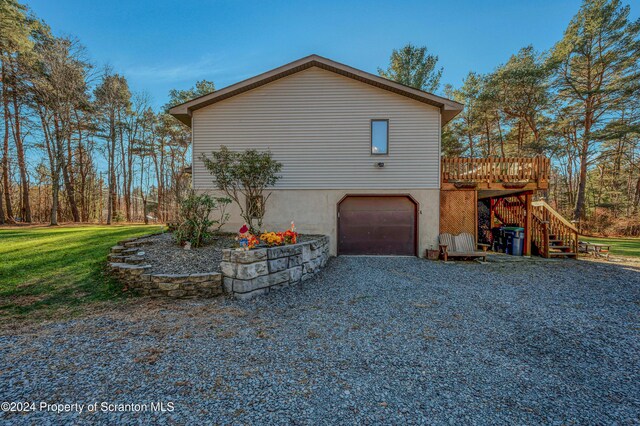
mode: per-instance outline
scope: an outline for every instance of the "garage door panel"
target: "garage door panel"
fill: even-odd
[[[413,212],[409,212],[392,214],[383,214],[372,218],[372,213],[357,215],[346,214],[341,211],[340,224],[345,225],[345,229],[351,230],[353,228],[362,228],[371,230],[376,229],[392,227],[414,227],[414,219]]]
[[[342,201],[339,206],[339,231],[338,250],[339,254],[409,255],[415,255],[416,231],[416,206],[407,196],[349,196]]]

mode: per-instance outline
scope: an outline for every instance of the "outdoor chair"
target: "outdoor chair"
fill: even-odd
[[[445,263],[450,257],[465,258],[482,258],[485,262],[486,260],[488,244],[476,244],[474,236],[469,233],[462,233],[458,235],[454,235],[447,233],[439,235],[439,243],[440,253]],[[478,251],[477,247],[482,248],[482,251]]]

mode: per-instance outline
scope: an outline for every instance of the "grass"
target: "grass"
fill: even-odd
[[[80,226],[0,228],[0,319],[47,319],[75,314],[93,303],[124,298],[120,285],[103,273],[109,248],[121,240],[160,231],[163,227],[159,226],[125,225],[127,226]]]
[[[611,244],[611,254],[616,255],[635,257],[640,257],[640,238],[606,238],[581,236],[579,240],[594,243],[607,244]]]

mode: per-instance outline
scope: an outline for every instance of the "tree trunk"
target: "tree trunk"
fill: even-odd
[[[2,189],[2,185],[0,185],[0,225],[2,225],[6,223],[6,220],[4,211],[4,207],[2,201],[3,192]]]
[[[77,205],[75,191],[75,181],[72,166],[73,168],[73,156],[71,146],[71,131],[67,138],[67,157],[64,166],[63,173],[65,181],[65,186],[74,222],[81,222],[79,211]]]
[[[4,139],[2,165],[2,183],[4,187],[3,191],[6,205],[5,221],[8,223],[15,223],[12,210],[10,192],[11,190],[9,182],[9,131],[9,115],[8,98],[6,86],[6,79],[5,64],[2,64],[2,79],[3,83],[2,90],[3,107],[4,115]]]
[[[67,193],[67,197],[74,222],[80,222],[79,215],[76,203],[75,204],[74,190],[69,178],[69,165],[65,157],[62,139],[63,136],[60,130],[59,122],[57,117],[54,117],[55,135],[55,141],[57,149],[56,148],[58,159],[58,166],[61,170],[65,188]]]
[[[80,217],[82,222],[88,222],[88,216],[86,186],[87,177],[86,174],[85,165],[84,150],[80,141],[81,137],[79,133],[78,151],[77,155],[78,157],[76,163],[77,164],[80,181],[79,186],[79,195],[80,213]]]
[[[59,177],[55,171],[52,175],[52,204],[50,218],[50,226],[58,226],[58,219],[59,197]]]
[[[634,214],[637,214],[640,209],[640,175],[639,175],[636,182],[633,210],[632,210]]]
[[[500,117],[497,113],[496,120],[497,118],[497,125],[499,133],[500,147],[501,154],[502,158],[506,157],[505,153],[504,144],[504,139],[500,121]]]
[[[37,110],[40,117],[45,145],[49,160],[51,181],[51,196],[52,202],[50,214],[50,225],[54,226],[58,224],[58,212],[59,202],[58,198],[59,182],[59,172],[57,162],[57,158],[53,148],[52,139],[46,118],[46,113],[40,105],[39,105]]]
[[[471,134],[469,132],[467,135],[469,144],[470,155],[473,159],[474,155],[474,147],[473,138]]]
[[[584,121],[584,130],[580,155],[580,165],[579,182],[574,212],[573,216],[574,220],[581,220],[584,216],[584,209],[586,197],[586,188],[587,174],[588,158],[590,143],[590,129],[593,123],[592,119],[593,115],[593,111],[590,107],[591,102],[588,98],[586,102],[587,108]]]
[[[116,141],[115,126],[115,115],[112,113],[110,117],[110,142],[108,158],[109,163],[108,170],[109,175],[108,179],[109,183],[108,186],[107,217],[106,224],[111,226],[113,216],[115,209],[114,191],[115,181],[115,145]]]
[[[492,148],[491,144],[490,129],[488,117],[485,121],[485,130],[487,141],[487,151],[486,156],[491,156]]]
[[[164,139],[161,139],[160,148],[160,160],[159,164],[158,187],[157,191],[158,193],[158,219],[162,222],[164,222],[166,218],[165,203],[165,185],[164,166],[165,158]]]
[[[31,209],[29,195],[29,187],[25,162],[23,141],[22,140],[20,116],[20,111],[19,109],[17,95],[14,88],[12,99],[13,97],[14,117],[14,138],[17,154],[18,164],[21,182],[22,192],[22,217],[24,222],[31,223],[32,221]]]
[[[67,198],[74,222],[80,222],[80,217],[79,212],[76,201],[75,202],[74,187],[70,178],[70,166],[65,158],[62,165],[62,171],[64,186],[67,194]]]
[[[145,165],[144,167],[145,156],[141,154],[140,159],[140,193],[142,201],[142,207],[143,220],[145,224],[148,224],[147,209],[147,198],[144,191],[144,175]]]

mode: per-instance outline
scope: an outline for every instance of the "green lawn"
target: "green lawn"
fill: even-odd
[[[605,244],[611,244],[611,254],[616,255],[636,257],[640,257],[640,238],[600,238],[581,236],[579,240],[589,242]]]
[[[122,292],[118,284],[104,274],[104,268],[109,248],[124,239],[160,231],[164,227],[158,226],[129,225],[127,226],[80,226],[5,228],[0,230],[0,319],[16,318],[43,319],[75,313],[93,302],[122,298]]]

